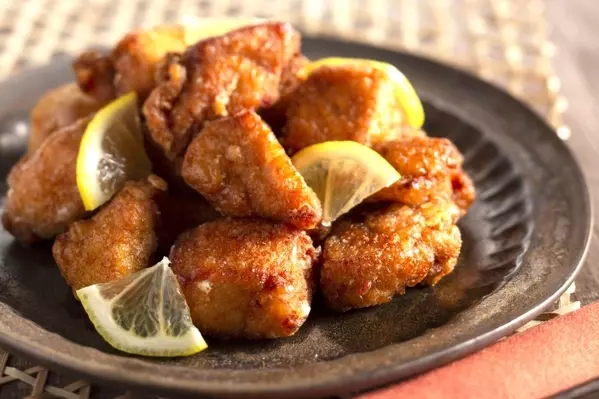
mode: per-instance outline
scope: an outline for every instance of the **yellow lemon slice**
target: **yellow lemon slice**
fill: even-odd
[[[76,172],[77,186],[86,210],[93,210],[105,203],[117,192],[122,188],[126,181],[144,178],[151,173],[151,163],[144,149],[143,139],[137,104],[137,95],[132,92],[113,101],[101,109],[88,124],[80,145],[77,161]]]
[[[323,225],[329,225],[340,216],[346,213],[372,194],[391,185],[400,179],[400,175],[393,166],[372,149],[353,141],[329,141],[304,148],[291,158],[294,165],[304,178],[306,182],[315,192],[321,201],[323,208]]]
[[[299,73],[301,77],[305,78],[313,71],[322,66],[361,65],[369,65],[386,73],[396,85],[396,96],[404,111],[407,123],[412,128],[419,129],[423,126],[425,118],[424,110],[421,101],[414,88],[405,75],[394,66],[384,62],[373,60],[335,57],[331,57],[314,61],[306,65]]]
[[[198,329],[193,326],[189,309],[179,287],[177,279],[169,266],[169,260],[165,258],[154,266],[122,279],[103,284],[97,284],[78,290],[76,293],[95,328],[106,341],[115,348],[128,353],[146,356],[173,357],[192,355],[206,349],[207,345]]]

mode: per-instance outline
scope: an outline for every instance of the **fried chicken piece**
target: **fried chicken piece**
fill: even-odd
[[[473,184],[462,168],[463,156],[455,146],[446,138],[413,137],[415,138],[381,143],[375,146],[375,150],[394,166],[401,175],[401,179],[390,187],[383,189],[372,196],[369,200],[374,201],[393,201],[408,205],[420,205],[440,196],[453,199],[459,206],[463,215],[474,201],[475,195]]]
[[[324,66],[312,72],[308,77],[290,97],[287,112],[287,122],[281,140],[284,147],[291,153],[313,144],[334,140],[351,140],[369,146],[381,141],[393,139],[408,134],[412,134],[411,130],[404,128],[404,120],[400,105],[395,95],[396,85],[386,73],[368,65]]]
[[[224,35],[203,40],[190,47],[180,56],[171,56],[161,70],[158,85],[144,105],[143,110],[152,139],[156,143],[163,149],[168,158],[172,160],[181,155],[195,134],[202,129],[204,122],[226,116],[233,116],[245,110],[254,110],[274,104],[278,100],[283,71],[300,50],[300,36],[289,24],[272,22],[241,28]]]
[[[394,204],[382,210],[365,214],[362,221],[346,220],[340,221],[326,241],[323,254],[320,286],[327,302],[331,308],[344,311],[349,309],[373,306],[391,301],[394,295],[404,293],[406,287],[411,287],[424,281],[432,285],[451,272],[456,264],[461,247],[461,234],[456,224],[459,214],[459,209],[451,200],[437,199],[435,201],[415,207]]]
[[[75,290],[95,284],[108,282],[125,277],[150,266],[157,247],[157,239],[155,231],[159,218],[159,210],[155,198],[166,190],[166,182],[153,174],[147,180],[127,182],[123,189],[91,219],[73,223],[66,232],[57,237],[52,249],[55,260],[68,285]]]
[[[65,230],[69,224],[84,217],[86,213],[77,188],[76,179],[76,161],[80,142],[90,117],[80,120],[69,126],[57,131],[47,138],[38,150],[23,157],[13,168],[7,178],[9,188],[2,221],[5,228],[21,242],[30,243],[44,239],[50,239]]]
[[[51,90],[42,96],[31,112],[31,128],[28,146],[28,152],[31,153],[35,151],[39,148],[49,135],[62,128],[69,126],[81,118],[88,116],[101,108],[103,104],[82,92],[76,84],[70,83]]]
[[[224,214],[232,216],[258,216],[291,224],[302,229],[310,229],[317,226],[322,216],[321,205],[315,193],[307,185],[268,126],[254,112],[248,111],[233,117],[225,118],[209,123],[189,146],[183,162],[182,175],[186,183],[199,192]]]
[[[204,224],[180,237],[172,249],[170,257],[172,269],[177,275],[191,312],[193,322],[204,334],[230,338],[275,338],[293,335],[305,321],[310,311],[314,282],[313,269],[318,253],[307,234],[288,225],[257,219],[243,219],[225,218]]]
[[[121,39],[109,55],[105,56],[93,51],[84,53],[74,62],[73,66],[77,81],[83,91],[103,101],[107,101],[130,91],[136,91],[142,99],[146,98],[155,86],[155,75],[158,62],[169,52],[183,52],[187,46],[192,44],[204,35],[204,31],[194,28],[181,25],[162,25],[149,30],[130,32]]]

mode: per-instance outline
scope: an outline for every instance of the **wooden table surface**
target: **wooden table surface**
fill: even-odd
[[[562,91],[570,104],[565,116],[565,123],[571,128],[572,134],[568,142],[571,148],[578,157],[590,185],[595,213],[593,238],[585,266],[577,280],[577,298],[585,304],[597,300],[599,295],[599,126],[599,0],[547,0],[547,15],[550,25],[550,36],[558,48],[554,63],[557,74],[562,82]]]

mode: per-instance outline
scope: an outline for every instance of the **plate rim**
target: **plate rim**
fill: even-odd
[[[341,392],[357,392],[364,389],[374,388],[406,378],[402,368],[406,368],[406,363],[396,364],[374,370],[340,377],[314,385],[307,386],[301,383],[286,382],[275,386],[271,383],[244,383],[207,386],[204,382],[185,384],[180,380],[154,378],[148,381],[146,371],[130,370],[125,374],[113,366],[108,371],[97,363],[73,358],[68,355],[58,356],[50,350],[32,346],[0,325],[0,345],[4,348],[22,355],[50,368],[66,372],[72,375],[101,383],[159,393],[191,395],[197,394],[212,395],[220,397],[258,397],[263,398],[284,396],[293,397],[339,394]],[[585,239],[580,252],[573,256],[575,264],[568,277],[556,291],[515,318],[487,332],[439,351],[434,352],[410,362],[411,375],[430,369],[432,365],[441,366],[482,348],[509,334],[539,314],[558,299],[572,283],[581,269],[587,256],[591,242],[594,223],[594,209],[587,178],[573,152],[556,134],[550,139],[565,151],[578,175],[584,192],[584,212],[588,218],[583,230]],[[540,116],[538,112],[494,83],[482,79],[468,71],[421,54],[395,50],[354,41],[350,41],[326,35],[305,35],[306,40],[348,44],[360,48],[376,49],[448,70],[455,74],[478,82],[490,87],[510,101],[517,104],[546,130],[554,133],[554,129]],[[25,70],[13,76],[10,81],[18,79],[48,67],[51,63]],[[18,315],[23,321],[34,322]],[[5,79],[0,85],[4,85],[10,79]],[[77,346],[85,346],[73,343]]]

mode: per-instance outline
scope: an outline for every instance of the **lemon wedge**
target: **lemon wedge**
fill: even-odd
[[[137,96],[134,91],[113,101],[97,112],[86,128],[81,142],[77,159],[76,172],[76,179],[79,192],[86,210],[94,210],[106,202],[123,187],[126,181],[144,178],[151,173],[151,163],[145,151],[143,141],[137,103]]]
[[[391,185],[400,179],[400,175],[393,166],[375,151],[361,144],[351,141],[330,141],[306,147],[292,157],[292,162],[308,184],[315,192],[322,203],[323,211],[323,225],[328,226],[340,216],[346,213],[366,198],[380,190]]]
[[[423,107],[419,97],[413,86],[403,73],[399,71],[396,67],[388,63],[374,60],[336,57],[330,57],[321,59],[311,62],[302,68],[299,73],[299,77],[306,78],[313,71],[323,66],[362,65],[368,65],[386,73],[396,85],[396,96],[399,103],[404,111],[406,120],[409,126],[416,129],[420,129],[424,125],[425,116]]]
[[[193,325],[189,309],[182,294],[176,277],[169,266],[169,260],[165,258],[157,264],[125,278],[107,283],[94,285],[80,289],[76,293],[95,328],[106,341],[115,348],[128,353],[146,356],[173,357],[191,355],[206,349],[207,345],[198,329]]]

